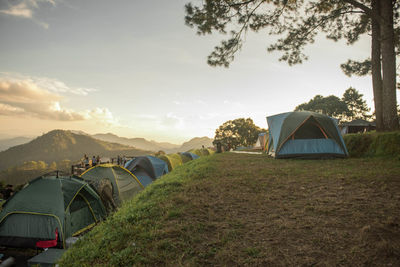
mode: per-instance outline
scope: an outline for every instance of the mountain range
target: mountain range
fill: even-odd
[[[179,145],[173,144],[165,142],[161,143],[154,141],[153,140],[149,141],[144,138],[132,138],[120,137],[116,135],[111,133],[106,133],[108,134],[98,134],[92,135],[92,137],[103,141],[112,142],[130,146],[135,147],[139,149],[142,149],[154,151],[165,150],[163,151],[177,149],[181,146]]]
[[[211,147],[213,139],[206,137],[196,137],[186,142],[181,145],[173,144],[166,142],[157,142],[153,140],[149,141],[143,138],[130,138],[120,137],[116,135],[111,133],[105,134],[98,134],[92,135],[92,137],[103,141],[112,142],[132,146],[139,149],[150,150],[156,152],[161,150],[167,153],[184,152],[193,149],[201,148],[202,146],[207,147]]]
[[[152,153],[152,151],[136,149],[136,148],[120,144],[107,142],[96,139],[86,135],[76,134],[70,131],[58,130],[54,130],[40,136],[25,144],[14,146],[4,151],[0,152],[0,170],[19,165],[29,161],[43,161],[47,163],[57,162],[66,159],[73,161],[79,161],[85,153],[89,156],[98,155],[109,157],[115,157],[118,155],[137,156]]]
[[[90,157],[94,155],[99,155],[103,157],[115,157],[119,155],[134,156],[150,154],[162,150],[168,153],[182,152],[195,148],[207,147],[212,146],[212,139],[207,137],[198,137],[194,138],[189,141],[179,145],[162,142],[149,141],[143,138],[130,138],[120,137],[112,133],[104,134],[97,134],[92,136],[83,132],[79,131],[53,130],[32,140],[20,138],[14,141],[19,142],[29,141],[28,143],[20,144],[9,148],[4,151],[0,152],[0,170],[19,165],[29,161],[43,161],[49,164],[67,159],[74,162],[80,160],[85,153]],[[0,139],[0,147],[5,146],[11,142],[7,139],[8,141],[3,143]]]

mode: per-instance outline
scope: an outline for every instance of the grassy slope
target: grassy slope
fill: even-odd
[[[398,159],[382,159],[376,158],[336,160],[273,160],[261,155],[254,155],[225,153],[204,157],[181,166],[152,185],[123,207],[112,217],[96,228],[64,255],[61,264],[66,266],[141,265],[251,265],[280,265],[284,266],[307,265],[382,265],[390,263],[394,266],[400,266],[400,163]]]

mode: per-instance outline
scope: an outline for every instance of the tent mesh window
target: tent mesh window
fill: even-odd
[[[311,117],[311,118],[304,122],[295,132],[291,137],[293,139],[326,139],[328,138],[325,132],[319,124],[315,119]]]
[[[71,218],[71,228],[72,234],[73,234],[82,229],[96,222],[91,211],[87,203],[81,195],[77,195],[71,204],[70,208]]]

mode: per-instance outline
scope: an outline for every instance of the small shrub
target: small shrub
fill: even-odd
[[[395,132],[391,132],[379,133],[375,132],[358,134],[349,134],[344,136],[344,140],[350,156],[353,157],[361,157],[384,156],[400,156],[400,132],[399,131]]]

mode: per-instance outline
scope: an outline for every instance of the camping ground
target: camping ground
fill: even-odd
[[[275,160],[262,155],[224,153],[200,158],[179,167],[151,185],[133,199],[125,203],[119,211],[93,230],[64,254],[60,266],[99,266],[166,265],[170,266],[239,265],[259,266],[340,265],[357,265],[400,266],[400,159],[396,157],[356,158],[329,160]]]

